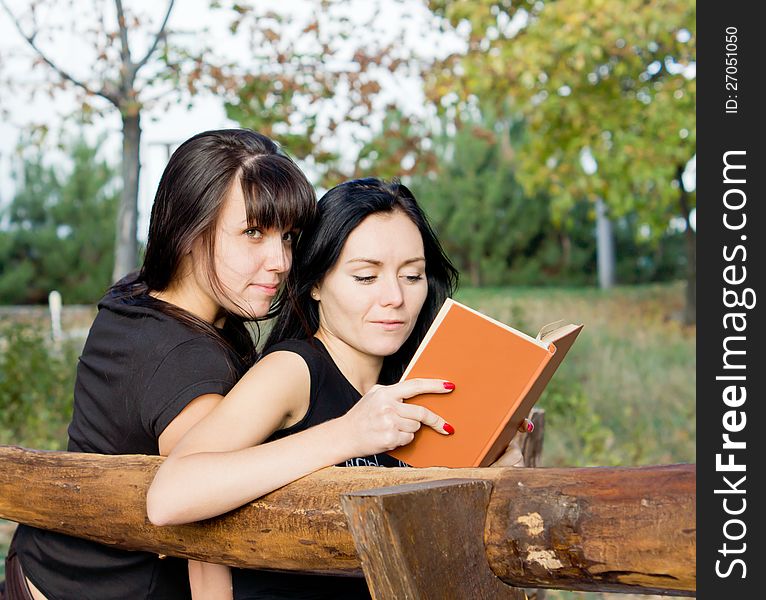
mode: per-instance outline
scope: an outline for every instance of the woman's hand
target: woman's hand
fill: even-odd
[[[410,443],[423,423],[443,435],[449,435],[455,431],[444,419],[431,411],[419,405],[405,403],[404,400],[420,394],[431,393],[447,394],[454,389],[454,384],[442,380],[430,379],[414,379],[387,386],[376,385],[358,401],[356,405],[340,419],[343,423],[353,456],[366,456],[388,451]]]
[[[520,434],[515,435],[507,447],[503,455],[490,466],[493,467],[525,467],[524,458],[522,453],[523,439],[523,434],[531,433],[534,429],[534,425],[531,420],[525,418],[518,429]]]

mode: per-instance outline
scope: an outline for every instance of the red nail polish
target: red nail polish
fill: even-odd
[[[443,382],[443,385],[445,389],[450,390],[454,390],[455,388],[455,384],[451,382]]]
[[[450,423],[445,423],[443,426],[444,431],[451,435],[455,433],[454,427],[449,424]]]
[[[529,433],[533,432],[533,431],[535,427],[533,422],[532,421],[528,421],[527,424],[527,432]]]

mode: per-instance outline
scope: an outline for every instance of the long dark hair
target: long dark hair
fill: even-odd
[[[237,179],[244,194],[248,227],[304,229],[313,220],[317,209],[314,189],[296,164],[268,137],[247,129],[228,129],[203,132],[192,137],[179,146],[170,158],[161,178],[152,209],[147,246],[141,269],[116,284],[110,290],[111,295],[132,303],[155,308],[210,336],[236,354],[248,365],[255,359],[255,346],[243,322],[259,316],[227,312],[224,334],[205,321],[178,307],[153,298],[149,292],[166,290],[177,277],[182,258],[190,251],[195,241],[201,240],[207,252],[207,272],[212,289],[224,299],[227,295],[214,269],[216,224],[228,191]],[[275,314],[276,306],[267,317]]]
[[[311,338],[319,328],[318,303],[311,298],[311,290],[336,263],[349,235],[364,219],[373,214],[400,211],[409,217],[419,230],[422,238],[426,262],[427,296],[412,332],[400,349],[394,354],[385,358],[379,381],[388,384],[398,380],[428,329],[445,299],[454,293],[458,282],[458,273],[445,254],[425,215],[409,189],[396,180],[389,184],[374,177],[349,181],[332,188],[318,202],[319,215],[314,224],[305,230],[296,248],[296,259],[288,280],[292,281],[289,287],[290,301],[277,319],[266,342],[266,347],[286,339]]]

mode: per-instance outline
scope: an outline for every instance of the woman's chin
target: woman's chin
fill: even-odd
[[[264,317],[268,312],[271,307],[271,302],[266,300],[250,300],[242,302],[242,306],[232,305],[226,306],[227,310],[236,315],[247,320]]]
[[[400,349],[404,342],[389,342],[383,343],[375,344],[371,350],[370,354],[382,357],[390,356],[394,354]]]

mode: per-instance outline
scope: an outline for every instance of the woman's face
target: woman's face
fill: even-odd
[[[207,266],[207,251],[200,242],[192,252],[194,263],[194,277],[206,301],[240,316],[258,317],[266,315],[272,302],[292,263],[292,250],[293,232],[289,230],[283,231],[272,229],[264,230],[248,226],[244,198],[239,182],[235,180],[225,199],[216,225],[214,259],[213,268],[221,285],[222,293],[213,288]]]
[[[364,219],[348,237],[337,262],[312,292],[319,303],[320,334],[330,339],[335,339],[365,354],[382,357],[395,353],[407,339],[413,329],[427,295],[426,267],[422,237],[416,225],[402,212],[397,210],[391,213],[376,213]]]

